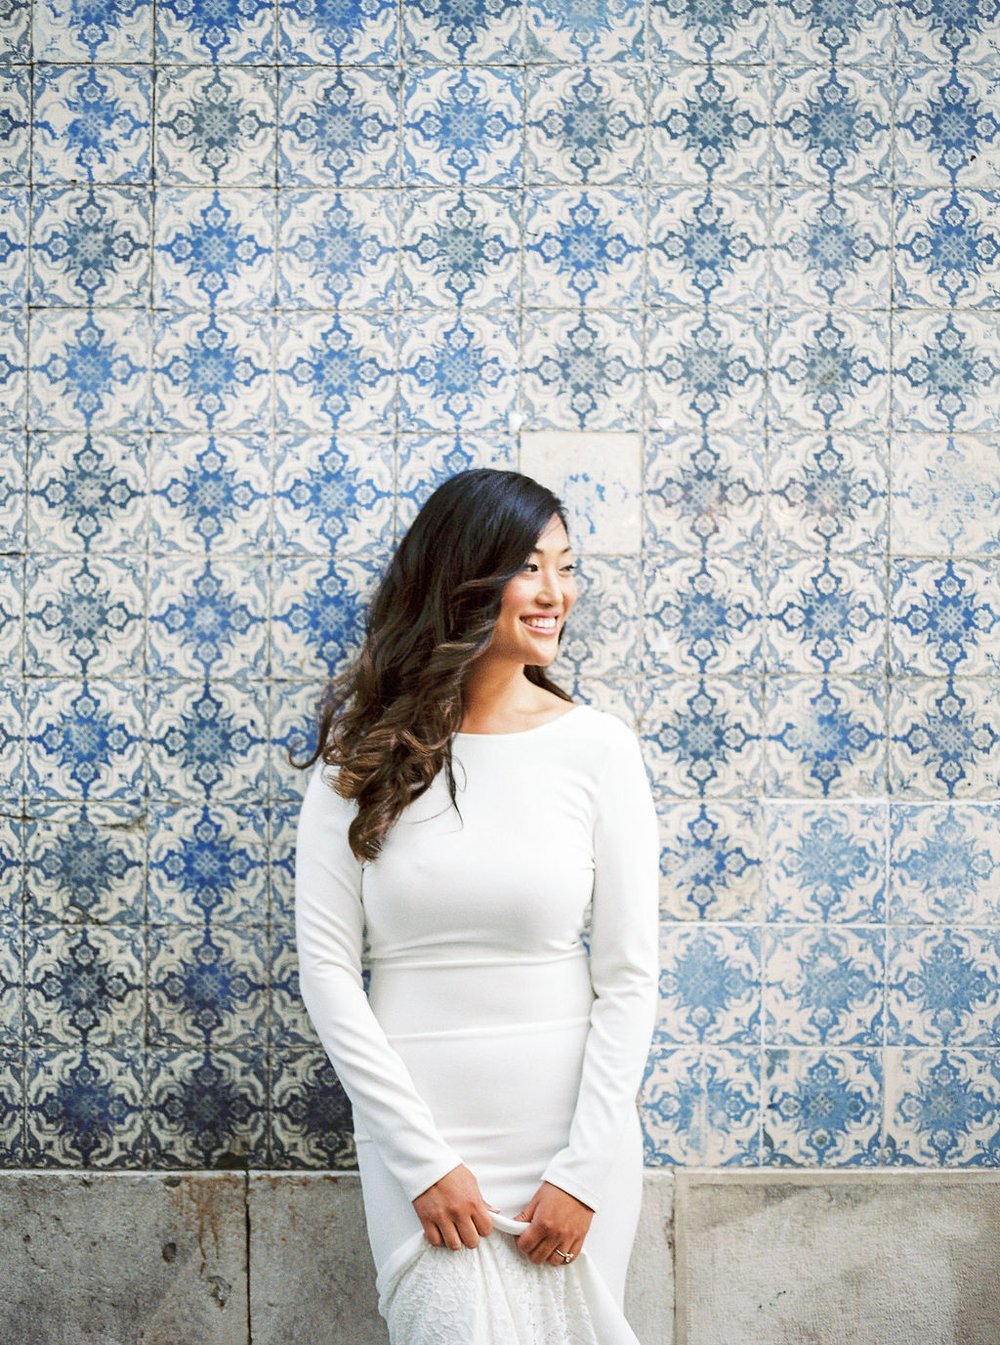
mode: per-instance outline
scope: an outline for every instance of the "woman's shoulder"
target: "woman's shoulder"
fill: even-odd
[[[586,703],[577,703],[566,716],[566,728],[574,731],[578,737],[597,749],[628,751],[637,746],[637,736],[633,727],[615,713],[598,709]]]

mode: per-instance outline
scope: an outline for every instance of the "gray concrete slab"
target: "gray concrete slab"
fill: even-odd
[[[677,1345],[997,1345],[1000,1340],[1000,1172],[942,1172],[700,1173],[688,1170],[676,1174],[677,1302]]]
[[[626,1283],[625,1304],[626,1316],[642,1345],[673,1345],[674,1283],[673,1210],[673,1175],[671,1171],[647,1170],[644,1176],[643,1205]]]
[[[98,1173],[24,1171],[4,1173],[0,1184],[0,1341],[5,1345],[246,1345],[248,1330],[245,1243],[245,1178],[235,1173]]]

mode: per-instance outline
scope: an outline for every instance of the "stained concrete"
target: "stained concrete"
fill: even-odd
[[[675,1206],[677,1249],[677,1345],[997,1345],[1000,1340],[1000,1172],[702,1173],[687,1171],[676,1175]]]
[[[248,1330],[244,1176],[228,1173],[153,1174],[9,1171],[0,1175],[0,1337],[2,1345],[247,1345]]]

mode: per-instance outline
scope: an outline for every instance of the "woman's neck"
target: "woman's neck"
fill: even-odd
[[[465,710],[462,725],[463,732],[478,733],[515,732],[532,727],[541,720],[552,716],[554,710],[561,706],[569,709],[569,703],[527,680],[524,666],[506,663],[499,666],[481,658],[470,672],[464,691]]]

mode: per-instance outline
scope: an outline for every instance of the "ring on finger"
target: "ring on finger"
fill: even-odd
[[[565,1252],[561,1249],[555,1247],[554,1254],[559,1255],[562,1259],[563,1264],[569,1264],[574,1258],[575,1254]]]

